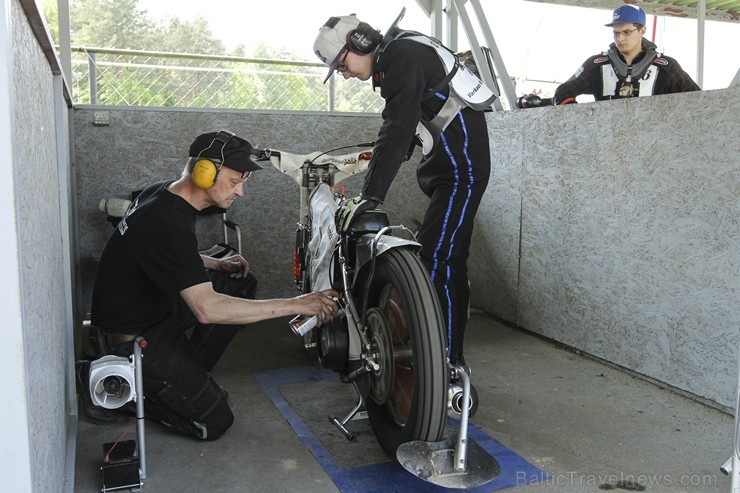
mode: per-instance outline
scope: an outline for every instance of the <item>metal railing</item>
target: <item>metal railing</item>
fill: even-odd
[[[313,111],[378,113],[382,110],[383,102],[378,93],[373,92],[370,84],[355,80],[336,82],[332,79],[324,86],[323,81],[327,69],[323,64],[311,62],[132,50],[72,47],[73,102],[78,105],[135,106]]]

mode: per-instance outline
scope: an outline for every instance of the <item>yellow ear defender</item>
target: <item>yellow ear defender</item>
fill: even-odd
[[[205,149],[201,151],[197,157],[191,173],[192,180],[195,186],[202,189],[209,189],[214,185],[224,160],[224,149],[229,141],[234,137],[234,134],[225,130],[220,130],[209,146]],[[220,162],[205,158],[200,157],[201,154],[212,147],[217,142],[221,143],[220,155],[221,153],[221,160]]]
[[[201,189],[210,189],[214,184],[220,168],[212,160],[203,158],[196,161],[193,167],[192,174],[192,180],[195,186]]]

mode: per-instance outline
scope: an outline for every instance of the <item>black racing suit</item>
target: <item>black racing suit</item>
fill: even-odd
[[[487,125],[484,112],[465,107],[443,132],[438,146],[422,159],[417,169],[417,180],[422,191],[431,199],[418,236],[421,246],[421,259],[429,270],[446,320],[449,358],[452,364],[463,364],[463,337],[467,321],[470,294],[468,281],[467,264],[474,219],[490,176],[490,155]],[[373,74],[373,87],[380,87],[385,104],[382,114],[383,120],[363,187],[363,197],[382,203],[415,137],[417,124],[421,119],[430,120],[441,108],[449,94],[448,86],[433,92],[445,78],[446,72],[434,48],[403,38],[391,41],[379,55],[374,55]]]
[[[100,260],[92,298],[91,323],[110,334],[142,335],[148,344],[143,353],[143,375],[145,416],[170,426],[178,431],[207,440],[217,439],[231,426],[234,418],[220,388],[209,374],[238,330],[238,325],[200,324],[179,295],[183,289],[206,282],[212,282],[215,291],[243,298],[255,298],[257,280],[251,273],[243,279],[232,279],[227,273],[207,271],[198,252],[195,225],[198,211],[182,198],[168,191],[167,186],[172,182],[160,182],[141,192],[107,243]],[[132,355],[134,341],[111,346],[108,353],[126,357]],[[188,338],[185,331],[192,327],[194,332]]]
[[[576,96],[583,94],[593,95],[596,100],[618,99],[628,97],[667,94],[700,90],[700,88],[682,68],[675,59],[656,53],[654,44],[643,37],[642,42],[643,51],[635,58],[630,66],[626,65],[624,59],[617,49],[615,43],[611,44],[608,52],[593,56],[586,60],[573,76],[556,89],[554,97],[554,104],[567,104],[575,102]],[[629,74],[633,82],[630,84],[624,72],[618,65],[624,65],[629,70],[640,65],[646,55],[652,57],[652,63],[644,60],[642,73]],[[635,88],[620,93],[620,89],[626,85]],[[618,57],[616,64],[609,57]]]

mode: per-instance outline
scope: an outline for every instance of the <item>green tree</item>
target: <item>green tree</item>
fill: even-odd
[[[59,44],[58,9],[58,4],[57,0],[41,0],[40,5],[52,38],[55,44]]]
[[[322,84],[324,69],[286,64],[248,63],[228,59],[210,60],[143,54],[91,53],[73,54],[73,77],[75,102],[79,104],[91,103],[89,62],[94,61],[96,103],[107,105],[176,106],[309,111],[325,111],[328,105],[328,88]],[[222,41],[217,38],[204,17],[198,17],[192,21],[182,21],[174,16],[158,23],[148,17],[147,12],[139,8],[138,0],[70,0],[71,45],[94,48],[225,56],[275,60],[298,60],[294,54],[260,44],[248,50],[241,44],[228,53]],[[369,84],[340,80],[336,84],[335,107],[337,111],[360,112],[375,112],[382,108],[382,100],[372,92]],[[53,37],[58,43],[58,23],[57,0],[39,0]]]
[[[226,50],[222,42],[214,36],[206,19],[201,16],[190,22],[184,22],[175,17],[170,18],[162,24],[156,22],[148,18],[146,10],[139,9],[138,0],[73,0],[70,5],[71,45],[104,48],[110,48],[208,54],[225,54]],[[54,40],[58,43],[58,13],[57,0],[41,0],[41,6]]]
[[[146,17],[146,13],[138,8],[138,0],[75,0],[70,4],[71,28],[71,41],[73,45],[126,49],[136,49],[141,50],[154,48],[158,40],[158,30],[156,24]]]
[[[189,22],[185,22],[181,21],[176,17],[169,18],[166,25],[158,30],[156,46],[151,48],[158,51],[203,54],[222,55],[226,54],[226,50],[222,41],[215,38],[206,19],[200,16]]]

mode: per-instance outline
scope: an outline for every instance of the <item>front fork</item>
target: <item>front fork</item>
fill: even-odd
[[[358,385],[357,379],[361,376],[371,372],[380,370],[380,366],[372,354],[372,348],[367,337],[366,328],[355,305],[350,278],[350,270],[346,253],[346,235],[340,242],[338,250],[338,261],[342,277],[342,298],[344,302],[347,319],[349,344],[348,349],[347,367],[351,368],[360,365],[356,369],[349,372],[341,379],[346,382],[351,382],[356,392],[357,401],[355,405],[344,418],[340,419],[332,415],[329,416],[329,421],[351,442],[356,441],[356,437],[346,426],[351,420],[360,419],[367,417],[363,393]]]
[[[353,381],[360,376],[371,371],[378,371],[380,366],[372,355],[372,348],[368,339],[363,310],[363,316],[361,317],[355,305],[350,276],[350,269],[346,251],[346,244],[347,238],[345,235],[340,242],[338,253],[338,260],[342,277],[343,298],[348,318],[349,341],[348,362],[361,361],[361,366],[346,376],[348,381]],[[365,293],[364,306],[366,306],[367,293]]]
[[[406,248],[410,245],[417,245],[414,234],[408,228],[402,226],[386,226],[377,231],[367,242],[361,261],[359,258],[358,245],[360,239],[351,237],[347,234],[343,234],[339,242],[338,251],[338,258],[342,279],[342,292],[348,314],[349,336],[349,342],[348,361],[362,361],[361,367],[346,378],[351,381],[363,374],[371,371],[378,372],[380,368],[367,335],[366,317],[370,287],[373,279],[377,257],[389,248]],[[359,294],[362,298],[362,312],[358,311],[352,289],[353,283],[352,275],[358,273],[369,264],[369,271],[364,280],[364,287]],[[413,241],[403,240],[385,235],[394,230],[405,232],[413,237]],[[349,265],[351,261],[349,257],[349,241],[355,241],[353,256],[355,265],[354,269]]]

